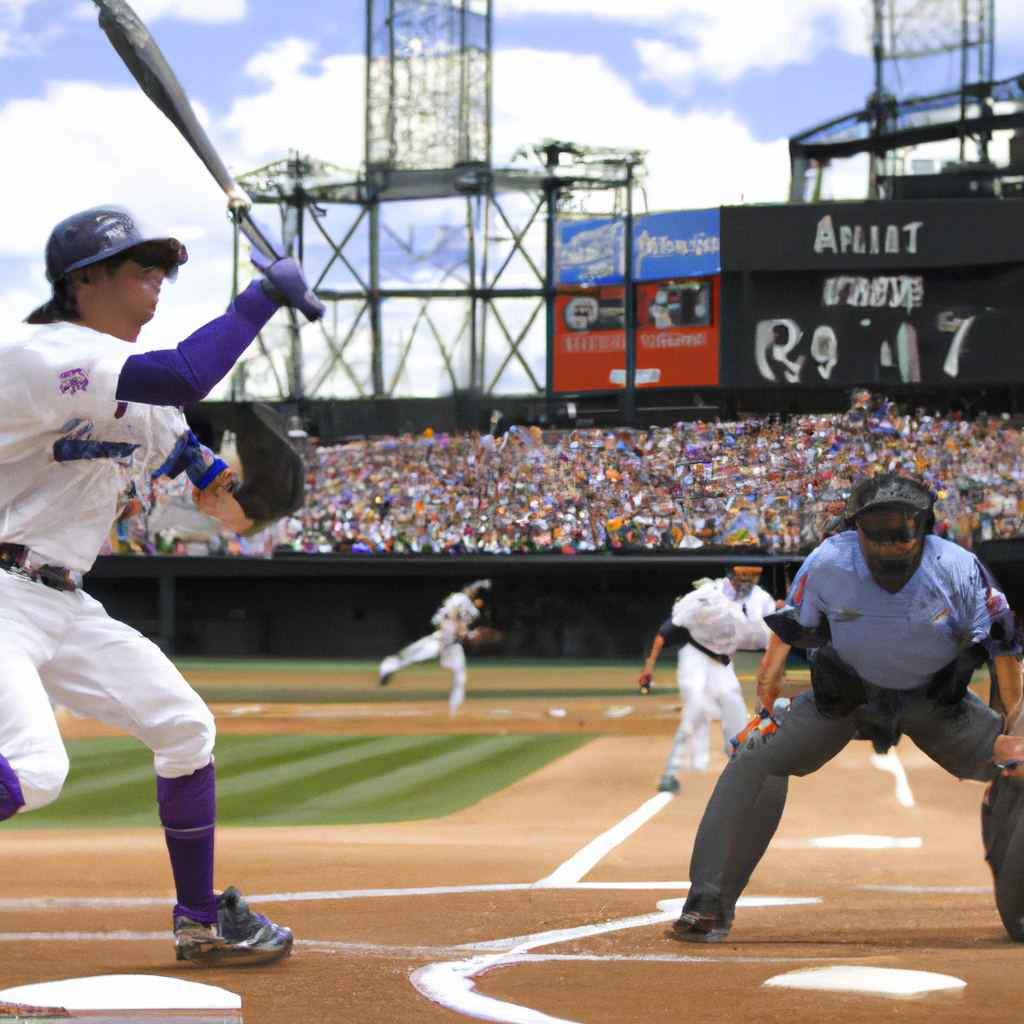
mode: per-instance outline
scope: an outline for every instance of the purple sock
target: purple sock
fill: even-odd
[[[213,760],[207,766],[189,775],[171,779],[157,777],[157,798],[176,887],[177,903],[173,911],[175,919],[184,916],[205,923],[216,924],[216,900],[213,890],[215,799],[215,779]]]
[[[25,804],[18,776],[5,758],[0,754],[0,821],[10,818]]]

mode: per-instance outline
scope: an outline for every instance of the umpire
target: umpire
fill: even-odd
[[[690,866],[691,887],[681,915],[668,935],[685,941],[720,942],[731,929],[736,902],[776,831],[785,803],[789,776],[814,773],[855,738],[870,739],[876,751],[883,754],[905,733],[932,759],[956,777],[988,781],[996,775],[993,749],[1007,718],[1013,723],[1021,696],[1020,644],[1012,613],[989,573],[973,554],[932,534],[934,493],[920,481],[891,474],[880,474],[855,484],[845,510],[845,531],[826,539],[804,562],[781,611],[764,619],[774,632],[758,672],[757,697],[770,712],[778,695],[785,661],[791,645],[809,650],[812,690],[798,694],[774,735],[753,734],[734,755],[719,778],[697,833]],[[991,660],[996,680],[991,708],[967,689],[974,669]]]

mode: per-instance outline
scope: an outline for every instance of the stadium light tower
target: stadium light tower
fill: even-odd
[[[365,156],[367,171],[441,169],[469,163],[491,164],[491,0],[367,0],[366,75],[366,131]]]

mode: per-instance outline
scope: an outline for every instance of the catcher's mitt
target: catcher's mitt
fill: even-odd
[[[467,634],[465,645],[473,654],[483,654],[496,653],[500,651],[503,643],[503,635],[500,630],[490,627],[482,626],[472,630]]]

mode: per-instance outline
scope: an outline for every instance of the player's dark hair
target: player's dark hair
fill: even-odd
[[[83,316],[74,295],[75,282],[70,274],[66,274],[54,281],[52,298],[31,312],[24,322],[32,325],[59,322],[78,321]],[[82,283],[88,283],[90,270],[103,266],[108,277],[113,277],[120,267],[131,260],[139,261],[135,250],[128,250],[83,268],[79,272]]]
[[[53,285],[53,294],[49,300],[36,308],[25,319],[25,323],[36,325],[67,321],[76,321],[80,319],[82,314],[73,293],[73,283],[70,277],[66,275],[57,280]]]

